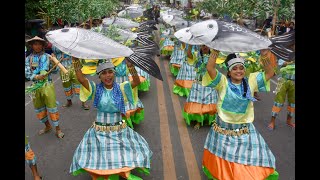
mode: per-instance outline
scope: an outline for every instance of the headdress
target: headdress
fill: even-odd
[[[103,70],[107,69],[111,69],[115,71],[114,66],[110,59],[107,59],[104,63],[100,63],[97,68],[96,73],[99,75]]]
[[[231,58],[231,59],[226,61],[226,64],[229,71],[235,66],[239,64],[243,65],[245,68],[244,60],[243,58],[236,54],[234,54],[235,56],[235,58]],[[228,57],[227,58],[228,60]]]
[[[43,39],[37,36],[34,37],[26,41],[27,43],[31,45],[34,41],[38,41],[42,42],[44,46],[46,45],[46,41]]]

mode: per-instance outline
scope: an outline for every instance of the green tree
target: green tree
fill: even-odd
[[[204,0],[200,5],[202,9],[203,9],[207,12],[217,14],[220,18],[225,14],[229,15],[234,19],[252,18],[255,17],[262,19],[266,19],[268,16],[276,14],[282,19],[291,19],[294,15],[294,0]]]
[[[87,20],[90,18],[99,18],[103,16],[109,15],[119,4],[119,0],[37,0],[39,1],[33,0],[29,0],[26,4],[26,12],[27,18],[41,17],[51,22],[55,22],[60,18],[70,23],[75,22],[82,22]]]

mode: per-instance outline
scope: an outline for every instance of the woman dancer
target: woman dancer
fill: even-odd
[[[278,179],[278,174],[275,170],[275,158],[271,151],[262,137],[255,128],[253,124],[254,114],[253,102],[257,100],[253,98],[253,93],[257,90],[260,92],[270,90],[270,79],[274,74],[274,70],[269,61],[273,55],[269,50],[261,50],[261,60],[264,66],[264,72],[259,72],[251,73],[248,79],[245,76],[245,71],[244,60],[234,54],[229,54],[226,59],[228,71],[226,76],[221,73],[215,68],[218,51],[213,51],[207,65],[207,72],[203,78],[202,84],[216,89],[218,93],[217,112],[217,118],[209,132],[204,145],[203,166],[203,170],[209,179],[229,180],[238,179],[236,180]]]
[[[98,66],[97,71],[101,83],[97,84],[85,78],[81,71],[81,66],[78,58],[73,58],[73,62],[78,80],[82,85],[80,89],[80,99],[86,101],[91,98],[94,99],[94,105],[97,109],[97,116],[93,124],[84,135],[84,137],[75,151],[70,169],[70,171],[74,176],[84,171],[89,172],[93,180],[102,177],[106,179],[112,175],[119,175],[126,179],[132,180],[140,178],[131,174],[131,170],[138,168],[147,174],[149,174],[150,163],[152,152],[144,138],[127,126],[126,122],[121,118],[126,115],[124,100],[133,101],[131,97],[132,93],[132,88],[136,87],[140,82],[133,64],[127,62],[129,71],[133,76],[133,80],[131,83],[127,81],[119,84],[114,81],[115,77],[115,72],[114,65],[108,60]]]

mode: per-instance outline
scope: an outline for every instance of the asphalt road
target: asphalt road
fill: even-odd
[[[174,78],[169,71],[168,64],[169,60],[161,58],[155,57],[160,68],[163,78],[162,82],[151,77],[151,86],[148,92],[139,93],[139,97],[145,107],[145,120],[140,124],[134,126],[134,130],[143,136],[149,144],[153,154],[151,168],[149,176],[145,176],[133,171],[137,175],[146,180],[164,179],[169,180],[179,179],[182,180],[203,180],[207,179],[201,169],[201,165],[204,143],[210,127],[206,126],[196,130],[186,124],[182,118],[181,112],[186,98],[178,96],[172,93],[172,89]],[[89,180],[92,178],[87,174],[82,174],[75,177],[68,172],[71,164],[74,151],[95,118],[97,111],[93,108],[87,111],[80,108],[81,103],[78,98],[73,98],[73,105],[68,108],[61,107],[66,101],[59,75],[55,74],[53,77],[60,116],[60,125],[66,136],[62,139],[58,139],[53,132],[39,136],[38,131],[44,127],[37,119],[32,105],[31,99],[27,94],[25,97],[25,130],[30,142],[31,146],[37,157],[38,170],[45,180]],[[276,158],[276,170],[280,173],[279,180],[295,180],[295,130],[286,126],[286,108],[283,108],[276,122],[276,129],[270,132],[266,127],[270,119],[274,96],[272,92],[275,88],[276,77],[271,80],[271,93],[258,93],[263,100],[255,103],[255,119],[254,124],[256,128],[261,134],[272,151]],[[25,164],[25,180],[33,180],[30,168]],[[90,80],[98,81],[98,78],[89,76]],[[92,101],[87,103],[92,107]],[[30,82],[24,84],[28,86]]]

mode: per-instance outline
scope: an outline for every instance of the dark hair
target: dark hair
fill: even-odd
[[[203,58],[203,54],[201,46],[200,48],[200,54],[201,58]],[[211,52],[210,48],[208,54],[212,53]],[[204,44],[204,46],[205,46],[205,45]]]
[[[227,67],[229,73],[229,69],[227,62],[228,62],[228,61],[237,57],[235,53],[231,53],[233,54],[229,54],[226,59],[225,62],[226,67]],[[244,77],[242,80],[244,88],[243,98],[244,96],[245,98],[248,90],[247,85],[247,83]],[[231,79],[231,77],[228,72],[227,75],[227,77]]]
[[[40,42],[43,46],[44,49],[46,45],[46,42],[45,41],[37,40],[32,40],[34,41],[30,41],[29,44],[31,46],[36,42]]]
[[[230,54],[226,57],[225,64],[228,68],[228,61],[237,57],[235,53],[232,53]]]

